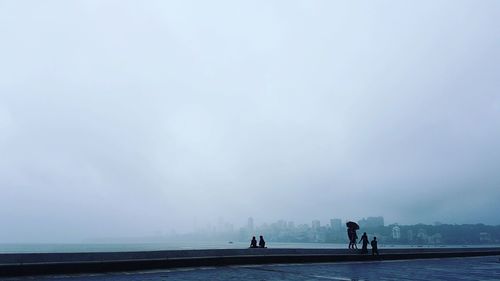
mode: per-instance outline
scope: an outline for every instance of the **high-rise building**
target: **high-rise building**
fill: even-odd
[[[252,217],[249,217],[247,223],[247,230],[248,232],[253,233],[254,229],[254,222]]]
[[[414,238],[414,235],[413,230],[409,229],[407,232],[407,238],[408,242],[412,243]]]
[[[337,218],[333,219],[330,219],[330,226],[332,230],[332,231],[336,232],[340,232],[342,229],[342,220]]]
[[[287,226],[287,222],[284,220],[278,220],[280,221],[276,222],[277,229],[281,230],[285,230]]]
[[[320,228],[320,221],[318,220],[313,220],[312,223],[312,229],[317,230]]]
[[[366,219],[364,218],[358,222],[361,228],[372,228],[384,226],[384,218],[381,216],[377,216],[379,217],[367,217]]]
[[[396,240],[398,240],[401,238],[400,227],[398,225],[394,225],[396,226],[393,226],[392,231],[392,238]]]
[[[491,240],[491,235],[489,233],[485,232],[480,232],[479,236],[480,242],[491,242],[492,238]]]

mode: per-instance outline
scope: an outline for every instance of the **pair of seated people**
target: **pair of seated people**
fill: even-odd
[[[266,248],[265,246],[265,242],[263,237],[261,234],[258,246],[257,245],[257,241],[255,237],[254,235],[251,241],[250,248]]]

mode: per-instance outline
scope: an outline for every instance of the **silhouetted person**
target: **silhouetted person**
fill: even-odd
[[[348,228],[347,231],[349,242],[349,249],[357,249],[357,247],[356,242],[358,237],[356,233],[356,229],[352,228]]]
[[[257,248],[257,241],[255,237],[256,236],[253,236],[251,241],[250,248]]]
[[[362,246],[361,253],[364,254],[368,253],[367,244],[368,246],[369,242],[366,232],[365,231],[361,237],[360,242],[361,244],[362,242]]]
[[[351,249],[353,248],[353,243],[352,245],[353,237],[352,239],[353,235],[353,230],[352,228],[348,228],[347,231],[348,238],[349,240],[349,244],[348,248]]]
[[[353,249],[358,249],[357,245],[357,241],[358,237],[356,231],[356,229],[353,229],[352,241]]]
[[[374,237],[374,238],[371,242],[372,251],[372,255],[379,255],[378,250],[378,245],[377,245],[378,243],[376,239],[376,237]]]
[[[263,237],[261,234],[259,241],[259,247],[261,248],[265,248],[265,242]]]

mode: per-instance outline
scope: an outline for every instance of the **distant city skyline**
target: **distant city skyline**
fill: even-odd
[[[320,220],[314,219],[309,223],[296,223],[292,221],[280,220],[272,222],[263,222],[259,224],[254,224],[254,219],[250,217],[245,225],[238,227],[219,218],[217,225],[208,224],[190,233],[173,233],[159,236],[143,237],[143,241],[153,241],[161,243],[163,241],[216,241],[247,242],[251,237],[263,235],[270,244],[277,243],[326,243],[347,244],[347,239],[345,222],[338,218],[330,218],[330,223],[322,224]],[[385,244],[430,245],[443,245],[496,244],[500,243],[500,225],[495,226],[480,224],[474,224],[458,225],[442,223],[409,225],[394,223],[385,225],[383,217],[367,217],[359,220],[358,238],[365,231],[369,237],[377,236],[379,242]],[[139,237],[132,241],[141,241]]]
[[[318,219],[312,218],[308,221],[303,221],[299,222],[292,220],[281,219],[274,221],[255,220],[253,217],[248,217],[246,223],[242,222],[237,222],[227,221],[222,218],[217,219],[217,223],[209,222],[205,222],[207,224],[195,226],[194,229],[200,231],[204,231],[210,228],[215,231],[220,230],[224,231],[230,228],[234,231],[238,231],[238,229],[250,229],[252,232],[255,228],[277,223],[288,227],[293,228],[299,225],[306,225],[312,228],[323,227],[331,228],[342,231],[346,229],[345,222],[352,221],[358,223],[361,228],[370,228],[382,226],[414,225],[424,224],[422,225],[448,225],[446,224],[454,225],[454,223],[435,221],[431,223],[416,223],[386,222],[384,216],[368,216],[357,219],[349,219],[333,218],[323,221]],[[480,222],[465,223],[472,225],[478,224],[485,224]],[[494,226],[500,226],[500,225],[491,225]]]

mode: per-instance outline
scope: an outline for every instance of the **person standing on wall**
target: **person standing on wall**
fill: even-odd
[[[364,232],[363,235],[362,235],[359,243],[362,243],[362,247],[361,252],[363,254],[367,254],[368,252],[367,245],[369,244],[369,240],[367,236],[366,232]]]
[[[372,251],[372,255],[377,255],[377,256],[379,255],[378,248],[378,244],[377,239],[375,236],[374,238],[371,242]]]

